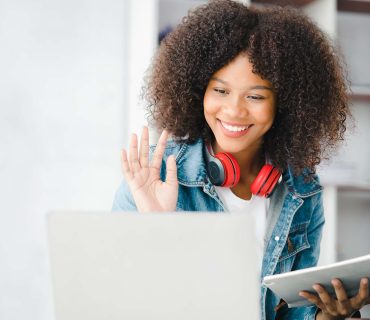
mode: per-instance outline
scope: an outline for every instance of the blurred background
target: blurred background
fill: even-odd
[[[0,213],[0,320],[54,320],[47,242],[46,221],[47,213],[53,210],[110,210],[114,194],[121,180],[120,163],[120,149],[125,146],[130,132],[140,132],[142,125],[146,123],[140,93],[143,77],[158,43],[160,35],[172,29],[191,8],[206,2],[198,0],[32,0],[0,0]],[[351,105],[357,126],[348,133],[346,141],[333,159],[320,168],[325,191],[326,223],[320,265],[370,253],[370,149],[370,34],[370,1],[330,0],[303,0],[289,1],[251,1],[257,5],[279,4],[296,6],[307,13],[328,33],[341,49],[347,62],[349,77],[352,84]],[[362,314],[370,317],[369,307]]]

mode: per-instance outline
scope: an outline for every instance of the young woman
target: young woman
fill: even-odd
[[[148,108],[157,127],[164,129],[157,145],[149,148],[148,128],[143,129],[139,146],[137,135],[132,135],[129,154],[123,149],[122,160],[124,180],[116,195],[113,210],[164,211],[240,211],[257,214],[261,236],[262,276],[315,266],[317,262],[324,219],[322,201],[322,189],[314,169],[344,137],[346,118],[350,115],[342,69],[336,53],[325,36],[308,18],[293,10],[278,8],[263,9],[249,8],[238,2],[217,0],[198,8],[190,13],[175,30],[163,40],[154,60],[146,88]],[[313,306],[289,309],[268,289],[261,287],[261,319],[344,319],[369,302],[368,279],[362,279],[358,294],[353,298],[348,297],[339,279],[332,279],[337,299],[330,297],[324,287],[313,283],[316,295],[301,291],[302,296],[311,302]],[[276,176],[265,196],[256,195],[255,184],[261,184],[261,176],[273,169]],[[283,174],[278,182],[279,173]]]

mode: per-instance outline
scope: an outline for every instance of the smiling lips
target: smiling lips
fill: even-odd
[[[254,124],[244,125],[243,126],[237,125],[232,125],[228,123],[224,122],[220,120],[217,120],[217,122],[220,126],[224,134],[229,137],[240,137],[246,134],[253,125]]]

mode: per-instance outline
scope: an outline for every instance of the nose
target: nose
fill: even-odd
[[[230,96],[232,95],[230,95],[225,108],[229,116],[234,118],[237,117],[243,117],[247,115],[248,115],[248,110],[245,104],[244,103],[243,98],[238,95]]]

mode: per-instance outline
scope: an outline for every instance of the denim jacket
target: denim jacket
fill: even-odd
[[[322,189],[316,176],[313,181],[306,182],[302,176],[294,176],[289,169],[282,173],[282,179],[271,196],[265,238],[265,246],[262,265],[261,279],[265,276],[315,266],[318,260],[321,236],[324,222],[322,199]],[[193,144],[179,143],[169,140],[163,157],[161,172],[161,180],[165,179],[167,157],[172,154],[176,157],[179,187],[177,210],[182,211],[225,211],[221,200],[218,196],[214,186],[209,180],[206,168],[206,161],[204,155],[204,142],[200,139]],[[261,320],[284,319],[288,320],[307,319],[315,319],[316,306],[289,308],[284,304],[276,313],[273,309],[279,304],[280,298],[261,284]],[[136,207],[127,184],[123,181],[116,194],[112,211],[134,211]],[[150,146],[151,155],[156,146]]]

